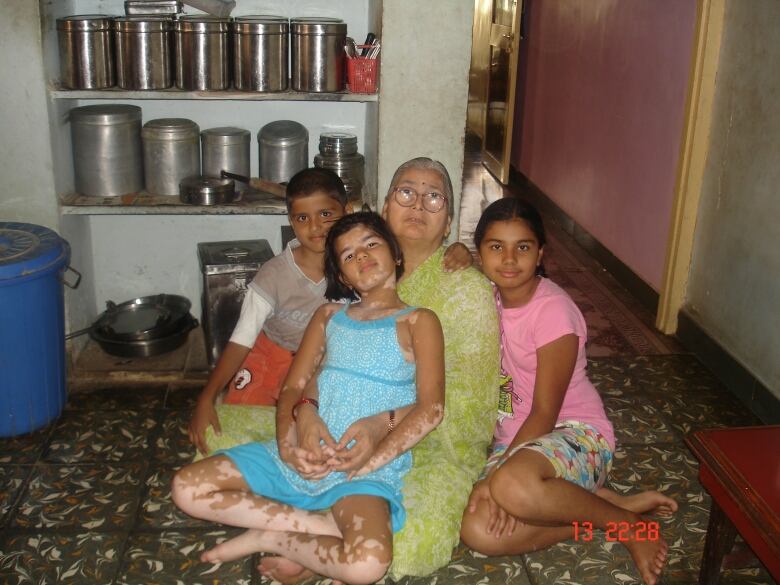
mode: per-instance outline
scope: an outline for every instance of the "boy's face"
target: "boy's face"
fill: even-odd
[[[326,236],[332,224],[346,213],[345,208],[333,198],[321,192],[315,193],[293,200],[289,215],[290,224],[301,246],[312,252],[324,253]]]

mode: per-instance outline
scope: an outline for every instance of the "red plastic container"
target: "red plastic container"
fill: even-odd
[[[351,93],[371,94],[376,93],[379,76],[379,58],[371,59],[363,57],[347,58],[347,74],[348,88]],[[362,49],[364,45],[358,45],[357,48]]]

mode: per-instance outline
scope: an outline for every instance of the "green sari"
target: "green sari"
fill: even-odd
[[[403,529],[394,536],[393,562],[389,574],[395,581],[406,575],[426,576],[448,563],[454,546],[458,544],[461,519],[472,487],[485,463],[487,449],[493,433],[497,409],[499,381],[499,336],[496,310],[491,286],[485,277],[474,268],[448,273],[442,269],[443,246],[398,285],[399,297],[409,305],[429,308],[439,316],[444,333],[446,382],[445,415],[443,422],[412,450],[414,466],[404,479],[403,495],[407,518]],[[250,441],[268,440],[274,437],[274,408],[223,405],[218,408],[223,434],[216,438],[209,426],[207,442],[215,450]]]

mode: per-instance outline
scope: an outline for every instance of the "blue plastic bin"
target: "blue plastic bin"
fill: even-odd
[[[56,233],[45,227],[26,223],[0,222],[0,437],[8,437],[31,432],[46,425],[61,414],[66,397],[66,380],[64,330],[64,301],[62,275],[69,265],[70,245]]]

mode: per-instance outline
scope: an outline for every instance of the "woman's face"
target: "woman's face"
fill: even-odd
[[[387,198],[383,207],[382,216],[386,221],[390,229],[399,240],[421,240],[439,246],[449,233],[450,227],[450,220],[447,206],[453,204],[449,200],[442,209],[434,213],[426,210],[423,205],[422,195],[432,191],[444,194],[444,183],[441,176],[437,171],[430,169],[406,169],[398,179],[396,184],[391,186],[391,192]],[[398,188],[408,188],[420,194],[414,204],[409,207],[403,207],[396,201],[394,191]]]

